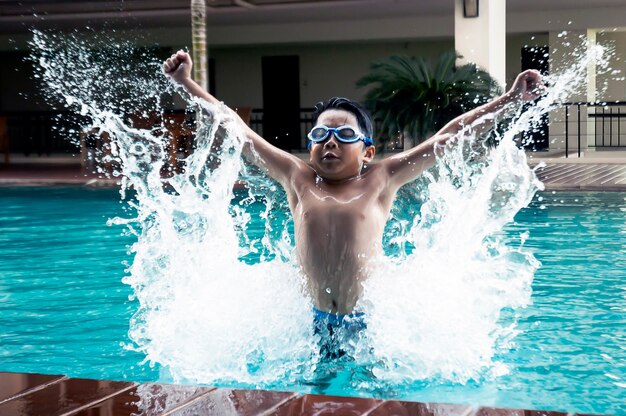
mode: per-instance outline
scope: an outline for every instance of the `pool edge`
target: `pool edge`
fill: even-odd
[[[451,416],[583,416],[572,412],[497,408],[457,404],[427,403],[352,397],[332,396],[261,390],[251,390],[181,385],[70,378],[64,375],[49,375],[29,373],[0,372],[0,414],[39,415],[43,414],[72,415],[100,415],[119,416],[135,414],[162,415],[203,414],[227,410],[228,414],[245,415],[263,415],[332,414],[348,412],[352,415],[374,416],[389,415],[424,415],[433,414]]]

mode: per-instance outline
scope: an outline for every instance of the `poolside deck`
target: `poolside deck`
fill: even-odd
[[[297,415],[350,415],[387,416],[391,415],[448,416],[568,416],[573,414],[563,412],[475,407],[470,405],[425,403],[315,395],[257,390],[244,390],[184,385],[171,385],[152,383],[139,383],[69,378],[65,376],[0,372],[0,415],[6,416],[75,415],[89,416],[160,415],[231,415],[235,416],[272,415],[278,416]]]
[[[545,184],[547,190],[577,190],[600,191],[626,191],[626,164],[617,164],[613,165],[599,164],[549,164],[544,167],[538,168],[537,173],[538,178]]]
[[[544,184],[547,190],[571,190],[594,191],[626,191],[626,151],[603,151],[595,152],[589,151],[580,158],[574,154],[565,159],[563,152],[545,153],[528,153],[528,159],[531,166],[539,166],[536,171],[538,177]]]
[[[27,157],[13,156],[10,165],[0,163],[0,185],[26,186],[47,185],[75,185],[112,186],[119,181],[101,178],[96,175],[83,172],[80,162],[77,158],[69,156],[35,156]]]

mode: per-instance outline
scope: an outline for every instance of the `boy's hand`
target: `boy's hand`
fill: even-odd
[[[523,101],[531,101],[537,99],[546,92],[546,88],[542,81],[540,72],[533,70],[526,70],[518,75],[509,92],[512,96]]]
[[[164,62],[163,69],[165,75],[171,77],[175,81],[182,84],[186,79],[191,79],[192,61],[189,54],[181,50],[179,50]]]

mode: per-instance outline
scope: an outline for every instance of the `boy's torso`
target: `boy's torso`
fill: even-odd
[[[308,280],[309,289],[317,308],[327,312],[345,314],[352,313],[362,291],[361,282],[369,275],[372,264],[371,260],[382,255],[382,235],[396,191],[390,188],[388,175],[375,163],[364,169],[360,176],[338,183],[330,183],[317,176],[314,170],[309,168],[295,175],[286,190],[294,221],[297,257]]]

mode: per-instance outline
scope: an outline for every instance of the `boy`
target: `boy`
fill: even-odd
[[[333,98],[329,102],[318,104],[313,115],[313,128],[309,134],[310,162],[306,162],[291,154],[273,146],[257,134],[238,118],[246,137],[243,153],[244,157],[264,170],[282,185],[286,192],[290,209],[293,216],[297,259],[307,280],[308,289],[315,306],[316,322],[327,328],[331,336],[334,329],[349,327],[359,329],[364,326],[361,315],[354,309],[362,291],[361,283],[367,278],[371,260],[383,255],[382,236],[396,193],[401,186],[414,180],[435,162],[434,146],[442,146],[465,126],[470,125],[486,114],[503,112],[508,104],[536,99],[544,91],[539,73],[531,70],[523,72],[517,77],[511,90],[502,96],[453,120],[430,139],[409,150],[372,164],[375,153],[372,138],[372,124],[368,114],[359,104],[343,98]],[[179,51],[164,62],[163,69],[165,74],[185,88],[191,94],[214,104],[221,104],[191,79],[192,60],[186,52]]]

